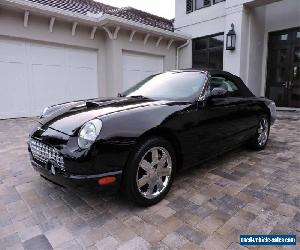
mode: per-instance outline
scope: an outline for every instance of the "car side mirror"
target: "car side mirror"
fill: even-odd
[[[226,96],[228,92],[228,91],[222,88],[213,88],[212,91],[206,91],[205,94],[196,101],[198,109],[204,108],[206,106],[211,102],[213,98],[221,98]]]
[[[211,92],[210,93],[210,97],[216,98],[219,97],[223,97],[227,95],[228,91],[222,88],[213,88]]]

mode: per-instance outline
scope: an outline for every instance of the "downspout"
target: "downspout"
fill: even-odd
[[[179,53],[180,49],[181,49],[188,46],[190,44],[191,40],[190,39],[186,41],[187,42],[182,45],[178,47],[177,46],[176,61],[176,69],[179,69]]]

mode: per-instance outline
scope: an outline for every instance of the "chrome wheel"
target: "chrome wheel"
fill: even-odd
[[[140,162],[138,168],[137,172],[136,179],[137,186],[139,191],[142,196],[148,199],[152,199],[158,196],[165,190],[169,183],[171,178],[172,170],[172,160],[168,150],[162,147],[153,147],[145,153]]]
[[[266,118],[262,118],[262,119],[259,124],[258,133],[258,143],[260,147],[264,146],[266,143],[268,139],[269,126],[268,121]]]

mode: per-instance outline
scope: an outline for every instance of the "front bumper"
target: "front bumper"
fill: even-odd
[[[68,187],[92,190],[101,190],[114,191],[119,189],[122,176],[122,172],[126,164],[132,143],[121,143],[118,141],[106,141],[102,140],[96,141],[92,147],[87,150],[83,150],[78,147],[77,136],[70,136],[50,128],[41,128],[37,124],[30,135],[28,145],[28,149],[33,168],[39,172],[44,177],[50,181],[65,187]],[[113,177],[117,178],[112,184],[100,185],[98,183],[99,179],[105,177]]]
[[[97,175],[76,175],[63,172],[56,166],[45,165],[39,164],[31,155],[31,163],[34,169],[39,172],[42,177],[53,183],[63,187],[68,188],[85,191],[90,191],[95,192],[99,191],[107,193],[115,193],[120,189],[122,176],[122,171],[117,171],[104,173]],[[99,185],[98,180],[104,177],[109,177],[112,176],[116,177],[116,181],[110,184],[104,185]]]

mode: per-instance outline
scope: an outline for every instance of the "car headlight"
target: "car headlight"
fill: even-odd
[[[97,119],[95,119],[86,123],[81,129],[79,133],[78,142],[79,147],[83,149],[87,149],[88,148],[93,144],[100,132],[102,127],[102,123],[101,120]]]

